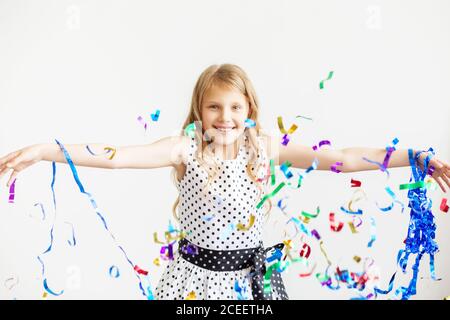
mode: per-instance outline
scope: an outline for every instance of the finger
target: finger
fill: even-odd
[[[10,177],[10,178],[7,184],[7,187],[11,187],[9,186],[15,181],[17,176],[19,172],[14,170]]]
[[[441,177],[447,185],[448,188],[450,188],[450,180],[444,173]]]
[[[0,169],[0,181],[2,177],[8,172],[9,168],[3,167],[5,168]]]
[[[17,156],[9,161],[10,162],[7,162],[6,166],[9,168],[14,168],[23,161],[22,157],[19,155]]]
[[[442,181],[440,178],[441,177],[436,177],[435,180],[439,185],[442,191],[445,192],[446,192]]]
[[[9,161],[16,156],[16,152],[12,153],[11,153],[4,157],[0,159],[0,166],[5,164]]]

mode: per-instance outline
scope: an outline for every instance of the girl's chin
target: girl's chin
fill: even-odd
[[[239,135],[237,133],[233,132],[225,134],[219,134],[215,135],[214,139],[214,143],[218,145],[228,145],[233,144],[237,140]]]

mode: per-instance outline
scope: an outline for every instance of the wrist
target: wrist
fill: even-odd
[[[54,156],[56,151],[57,153],[59,149],[56,144],[45,143],[36,145],[38,152],[38,156],[39,160],[50,161],[54,161],[55,156]]]

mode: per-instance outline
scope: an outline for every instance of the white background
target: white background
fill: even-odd
[[[262,126],[268,131],[277,129],[276,117],[281,114],[287,127],[295,121],[300,127],[291,138],[310,146],[323,139],[331,140],[334,148],[357,146],[383,148],[397,136],[399,140],[398,148],[434,148],[441,159],[449,161],[450,43],[450,3],[446,1],[260,1],[105,1],[10,1],[0,0],[0,154],[4,155],[29,144],[54,142],[55,137],[65,144],[98,142],[120,145],[149,143],[179,130],[187,114],[194,84],[202,71],[212,63],[236,63],[246,71],[255,85],[260,101]],[[150,280],[154,288],[165,265],[158,267],[151,262],[158,256],[159,246],[153,242],[153,232],[166,230],[176,192],[168,169],[112,171],[78,167],[80,177],[87,191],[93,194],[117,243],[107,233],[84,195],[80,194],[67,165],[58,164],[55,189],[58,210],[54,233],[55,241],[52,251],[43,256],[50,287],[56,291],[65,290],[63,295],[45,299],[146,299],[139,291],[136,278],[116,244],[122,245],[132,261],[150,272]],[[398,206],[388,213],[381,213],[374,204],[388,205],[390,201],[384,187],[390,185],[401,201],[407,203],[406,192],[398,189],[399,184],[409,182],[410,168],[392,169],[390,181],[378,171],[339,175],[331,172],[312,172],[299,191],[289,192],[288,211],[297,217],[302,210],[312,212],[320,204],[321,214],[310,226],[320,231],[328,254],[333,263],[360,272],[363,267],[352,260],[354,255],[373,258],[380,273],[380,287],[385,289],[396,267],[396,256],[406,235],[410,210],[401,213]],[[44,299],[40,265],[36,257],[48,248],[53,215],[51,188],[51,163],[38,163],[22,173],[16,182],[16,202],[9,205],[5,178],[0,184],[0,299]],[[437,227],[436,238],[441,250],[436,256],[437,283],[430,279],[428,255],[422,259],[416,299],[440,299],[450,294],[450,218],[438,209],[443,193],[437,189],[431,195]],[[320,285],[315,277],[299,278],[298,273],[308,271],[305,266],[295,265],[283,276],[291,299],[347,299],[356,295],[347,289],[332,291]],[[364,209],[363,224],[358,234],[351,234],[347,224],[339,234],[329,231],[328,212],[335,212],[338,220],[349,221],[350,217],[338,210],[351,199],[350,178],[360,179],[369,199],[356,205]],[[276,207],[266,225],[265,240],[267,245],[282,241],[285,221]],[[310,259],[318,262],[317,272],[324,271],[327,263],[315,241],[310,240],[312,251]],[[146,133],[136,119],[139,115],[148,116],[158,108],[162,111],[158,122],[151,122]],[[377,237],[372,248],[366,248],[370,236],[370,215],[376,219]],[[70,228],[66,221],[74,224],[77,246],[69,247]],[[336,73],[321,91],[317,86],[331,69]],[[117,265],[121,273],[119,278],[109,277],[108,270],[111,265]],[[411,275],[408,271],[394,286],[407,285]],[[44,222],[35,203],[42,203],[48,214]],[[295,119],[296,114],[311,117],[313,121]]]

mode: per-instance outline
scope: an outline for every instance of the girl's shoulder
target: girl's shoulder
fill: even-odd
[[[261,147],[263,148],[269,159],[277,159],[277,158],[279,154],[279,144],[280,144],[277,137],[265,133],[261,133],[258,135],[258,139],[260,142]]]

